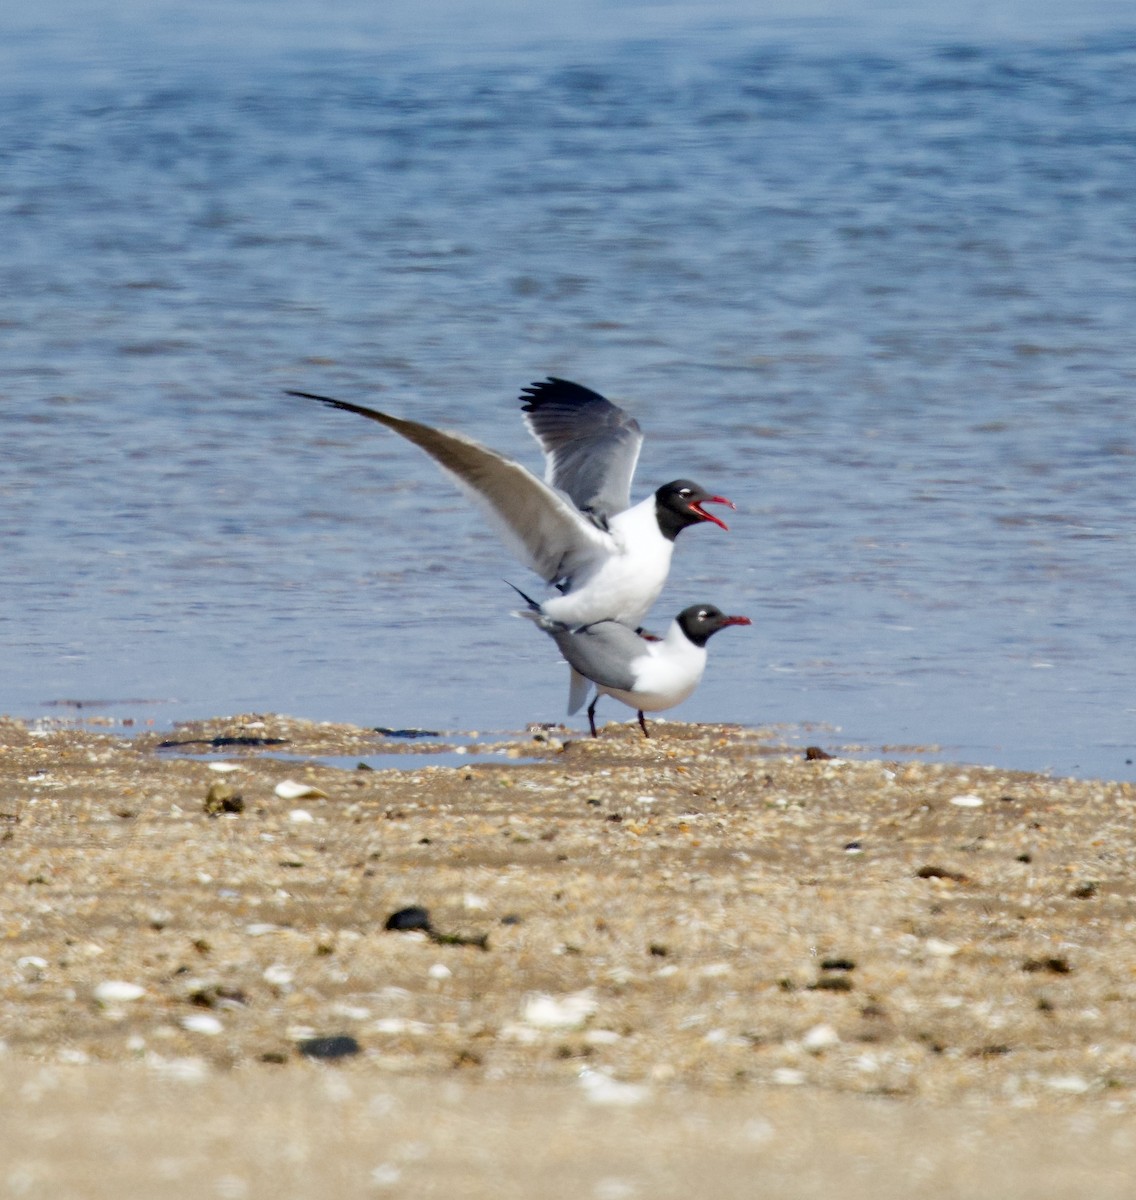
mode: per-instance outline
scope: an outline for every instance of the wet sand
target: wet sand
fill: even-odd
[[[0,1196],[340,1196],[693,1196],[1131,1196],[1136,1175],[1136,899],[1132,882],[1134,786],[901,761],[809,760],[769,732],[658,721],[648,742],[630,725],[609,725],[596,742],[549,730],[506,744],[444,745],[270,716],[244,716],[180,727],[174,734],[0,721],[0,861],[4,888],[0,969]],[[427,909],[431,931],[386,931],[388,916],[411,905]],[[303,1047],[358,1050],[331,1060],[308,1057]],[[381,770],[355,770],[356,761],[389,754]]]

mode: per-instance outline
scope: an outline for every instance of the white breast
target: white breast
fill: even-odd
[[[607,619],[616,620],[634,627],[640,625],[660,593],[668,575],[674,544],[662,535],[658,525],[654,495],[611,519],[610,530],[616,551],[574,577],[571,592],[551,598],[542,603],[542,612],[572,626]]]
[[[646,653],[631,664],[636,683],[632,690],[599,689],[640,711],[658,711],[675,706],[690,696],[696,688],[703,674],[707,659],[706,647],[694,646],[674,621],[663,641],[645,644]]]

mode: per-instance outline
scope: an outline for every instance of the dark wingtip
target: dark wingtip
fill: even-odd
[[[603,396],[593,390],[563,378],[549,375],[546,379],[534,382],[521,389],[520,399],[523,412],[533,412],[542,406],[551,403],[571,403],[578,404],[606,400]]]
[[[284,394],[300,398],[310,399],[327,404],[331,406],[339,407],[343,406],[343,402],[327,396],[295,390],[286,389]]]

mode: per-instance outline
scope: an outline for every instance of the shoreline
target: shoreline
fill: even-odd
[[[356,727],[250,715],[178,725],[177,737],[211,754],[187,756],[157,730],[44,729],[0,719],[0,853],[5,869],[0,1065],[29,1088],[44,1071],[90,1082],[74,1111],[96,1114],[113,1082],[154,1098],[155,1129],[177,1122],[207,1094],[220,1105],[279,1104],[284,1079],[319,1107],[323,1087],[296,1081],[337,1078],[355,1098],[387,1089],[408,1123],[416,1110],[403,1096],[463,1096],[448,1119],[467,1138],[481,1104],[518,1137],[573,1121],[605,1147],[612,1112],[687,1170],[718,1141],[667,1141],[675,1105],[736,1130],[736,1163],[788,1152],[760,1129],[793,1127],[805,1163],[825,1128],[848,1137],[884,1103],[893,1135],[924,1156],[936,1121],[972,1134],[996,1113],[1022,1145],[1021,1172],[1044,1160],[1044,1131],[1077,1112],[1100,1163],[1136,1163],[1136,1148],[1107,1132],[1135,1107],[1136,890],[1129,873],[1134,785],[913,761],[807,759],[766,731],[659,721],[646,741],[633,725],[611,724],[598,741],[539,731],[525,745],[469,744],[459,766],[422,765],[439,744],[391,741]],[[391,1166],[392,1186],[442,1177],[443,1145],[424,1133],[424,1158]],[[329,1065],[305,1058],[301,1041],[353,1037],[360,1050]],[[410,905],[427,909],[432,933],[385,931],[387,918]],[[344,1170],[378,1170],[343,1128]],[[397,754],[399,769],[354,769],[354,759]],[[211,744],[213,738],[286,739],[274,745]],[[1085,1176],[1109,1195],[1108,1173]],[[203,1145],[222,1137],[203,1120]],[[19,1120],[48,1119],[35,1104]],[[505,1137],[496,1168],[509,1172]]]

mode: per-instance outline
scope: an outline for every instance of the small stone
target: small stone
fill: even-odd
[[[1021,970],[1032,973],[1044,972],[1056,974],[1070,974],[1073,968],[1065,957],[1052,956],[1047,958],[1026,960]]]
[[[419,906],[410,906],[393,912],[385,921],[384,929],[390,931],[420,931],[429,933],[433,930],[427,909]]]
[[[850,979],[844,974],[821,975],[817,981],[807,986],[807,990],[814,990],[838,992],[847,992],[853,990],[853,985]]]
[[[835,957],[822,960],[821,969],[827,971],[850,971],[854,969],[856,965],[854,961],[848,958],[840,957]]]
[[[585,1067],[580,1071],[579,1080],[589,1101],[595,1104],[610,1106],[631,1106],[641,1103],[650,1095],[650,1089],[644,1085],[628,1083],[616,1080],[605,1072]]]
[[[436,963],[431,965],[427,973],[429,978],[436,981],[445,981],[452,978],[452,971],[445,963]]]
[[[294,809],[289,814],[289,821],[296,824],[314,823],[315,818],[307,810],[301,809]]]
[[[839,1044],[841,1040],[838,1033],[830,1024],[818,1024],[807,1031],[802,1039],[802,1045],[809,1053],[818,1054]]]
[[[262,977],[266,983],[275,988],[281,990],[288,989],[294,981],[294,974],[292,970],[284,965],[278,963],[268,966],[262,973]]]
[[[936,879],[941,878],[964,884],[969,878],[963,873],[939,865],[929,864],[918,869],[915,873],[916,878],[925,879]]]
[[[975,808],[983,806],[984,802],[982,798],[973,794],[961,794],[951,798],[949,802],[954,806],[966,808]]]
[[[796,1068],[782,1067],[775,1069],[772,1073],[772,1082],[781,1086],[802,1086],[806,1081],[806,1076],[804,1072]]]
[[[100,1004],[109,1005],[134,1001],[142,997],[145,993],[145,988],[135,983],[124,981],[111,980],[99,983],[93,990],[94,999]]]
[[[805,756],[806,761],[819,761],[830,760],[833,756],[818,746],[813,745],[806,747]]]
[[[1074,1075],[1052,1076],[1045,1080],[1046,1085],[1053,1090],[1070,1094],[1082,1094],[1090,1090],[1092,1084],[1081,1076]]]
[[[309,1038],[299,1042],[298,1047],[301,1054],[307,1057],[324,1060],[332,1060],[361,1053],[361,1047],[357,1039],[349,1035],[330,1036]]]
[[[244,811],[244,802],[242,796],[228,783],[222,780],[216,780],[209,788],[206,795],[203,808],[205,813],[210,816],[219,816],[222,812],[229,813],[238,813]]]
[[[218,1018],[208,1013],[195,1013],[183,1017],[180,1022],[183,1028],[190,1032],[213,1036],[218,1035],[223,1032],[224,1026]]]
[[[522,1020],[530,1027],[548,1030],[564,1030],[581,1028],[595,1013],[598,1006],[593,988],[588,988],[559,998],[543,993],[534,993],[527,997],[522,1007]]]
[[[935,938],[928,938],[924,943],[924,949],[931,956],[944,958],[951,957],[959,953],[959,947],[953,943]]]
[[[287,779],[280,782],[274,789],[275,795],[286,800],[293,800],[303,798],[327,798],[327,794],[312,785]]]

